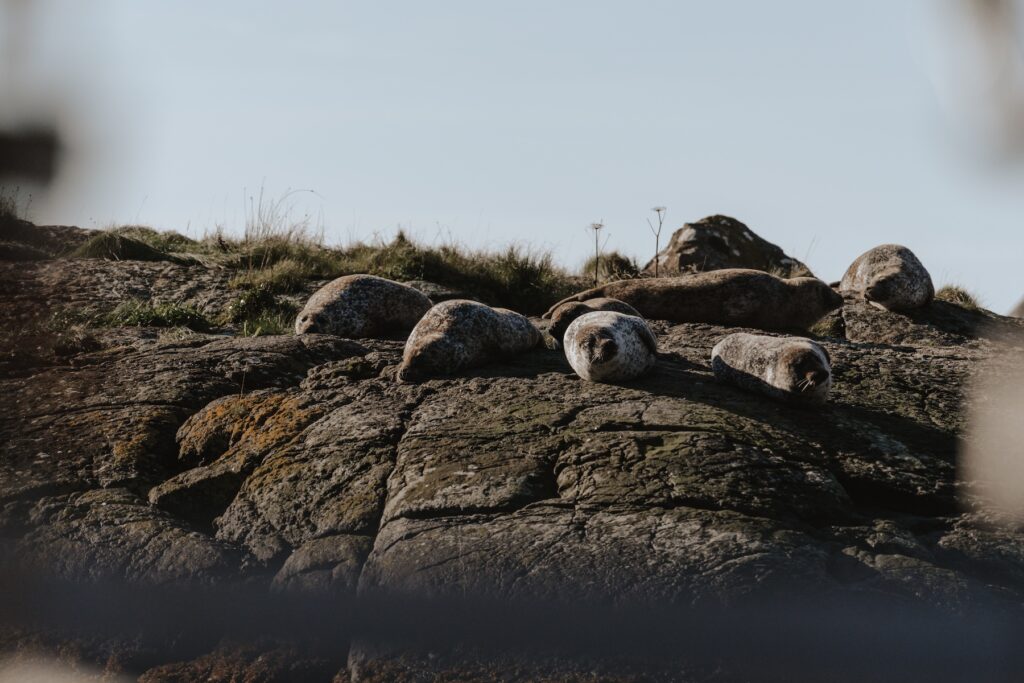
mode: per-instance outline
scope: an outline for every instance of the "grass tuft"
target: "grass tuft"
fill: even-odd
[[[640,276],[640,269],[635,260],[615,251],[601,254],[598,275],[599,282],[608,282],[627,279],[633,279]],[[581,277],[593,278],[594,271],[595,257],[591,257],[585,263],[580,273]]]
[[[845,338],[845,323],[840,311],[833,311],[816,322],[808,328],[808,332],[816,337],[823,338],[836,338],[841,339]]]
[[[274,334],[290,334],[294,328],[295,317],[299,308],[291,302],[279,299],[271,289],[265,286],[243,288],[238,295],[227,307],[223,315],[223,323],[235,325],[243,336],[256,336]]]
[[[4,222],[18,219],[18,214],[17,198],[16,195],[5,190],[0,190],[0,222]]]
[[[497,252],[471,251],[450,244],[436,247],[423,246],[409,239],[402,231],[391,242],[372,245],[355,244],[337,253],[337,271],[330,276],[366,273],[398,281],[423,280],[473,294],[490,304],[513,309],[527,314],[543,312],[552,303],[578,289],[577,283],[555,264],[550,252],[536,252],[512,246]]]
[[[109,232],[115,235],[132,239],[145,244],[158,251],[169,254],[174,253],[202,253],[208,249],[203,244],[186,236],[174,231],[159,231],[147,226],[129,225],[112,229]]]
[[[103,325],[113,327],[185,327],[202,333],[212,328],[210,321],[193,305],[177,303],[153,303],[134,299],[121,303],[112,311],[101,317],[100,321]]]
[[[186,327],[194,331],[203,332],[209,331],[212,327],[210,320],[200,311],[190,304],[161,302],[152,302],[135,299],[131,299],[120,304],[111,311],[101,312],[69,308],[56,310],[50,318],[47,328],[54,332],[103,327],[159,327],[163,328]]]
[[[976,297],[965,289],[956,285],[947,285],[940,288],[935,294],[935,299],[941,301],[956,305],[969,310],[977,310],[981,308],[981,305]]]
[[[119,234],[115,231],[104,231],[95,235],[79,246],[68,255],[72,258],[143,261],[177,261],[173,256],[142,241],[133,237]]]

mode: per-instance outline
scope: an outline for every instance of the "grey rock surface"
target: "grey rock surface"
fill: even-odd
[[[625,606],[742,608],[768,596],[799,595],[814,600],[878,600],[966,615],[981,609],[1018,610],[1024,596],[1024,536],[1017,526],[995,525],[986,509],[963,507],[956,452],[965,428],[964,399],[969,379],[1006,344],[1024,346],[1024,322],[939,301],[912,315],[890,313],[852,299],[827,319],[816,339],[831,355],[835,382],[828,404],[812,410],[781,405],[714,381],[709,350],[736,328],[651,321],[660,344],[657,371],[622,386],[580,382],[560,353],[542,348],[453,377],[404,386],[395,381],[402,341],[342,339],[325,335],[237,338],[197,335],[177,342],[129,334],[99,349],[0,374],[0,542],[19,562],[68,580],[141,586],[244,586],[260,595],[313,596],[343,614],[352,601],[376,596]],[[104,640],[75,651],[94,666],[116,661],[145,680],[285,680],[303,675],[312,680],[492,680],[746,680],[676,660],[662,668],[647,659],[595,662],[539,653],[533,658],[468,649],[424,650],[368,638],[338,637],[311,650],[291,642],[232,641],[226,632],[186,648],[136,634],[117,639],[118,658]],[[122,276],[132,282],[142,264],[130,264]],[[21,647],[26,639],[4,636],[5,647]]]

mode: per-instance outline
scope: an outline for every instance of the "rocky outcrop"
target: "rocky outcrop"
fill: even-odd
[[[82,587],[61,598],[83,623],[123,592],[196,588],[209,591],[193,602],[126,594],[160,624],[140,629],[104,616],[104,635],[24,636],[0,632],[4,648],[72,649],[85,663],[149,680],[742,680],[761,675],[720,645],[770,642],[782,619],[721,621],[778,598],[802,616],[799,605],[878,605],[942,615],[969,615],[1005,635],[986,615],[1015,616],[1024,597],[1024,536],[1017,526],[998,525],[958,478],[958,443],[964,433],[966,383],[1007,346],[1024,347],[1024,322],[939,301],[912,315],[893,314],[852,299],[820,324],[818,340],[831,355],[835,382],[829,403],[818,409],[792,408],[714,381],[709,350],[735,328],[651,321],[660,342],[657,369],[624,386],[582,382],[558,352],[541,349],[455,377],[405,386],[394,381],[403,342],[312,335],[246,338],[196,334],[177,340],[129,330],[102,347],[0,376],[0,543],[20,569]],[[657,623],[705,609],[692,631],[694,648],[658,638]],[[869,627],[883,639],[918,632],[882,611]],[[175,264],[125,264],[126,279],[141,269],[186,268]],[[76,606],[99,585],[113,597]],[[829,612],[811,622],[833,624],[848,612]],[[990,644],[985,655],[999,663],[1002,650]],[[813,644],[821,628],[798,631]]]
[[[1024,299],[1008,314],[1011,317],[1024,318]]]
[[[748,268],[765,271],[786,278],[812,275],[811,271],[801,262],[785,254],[781,248],[761,238],[739,221],[728,216],[714,215],[686,225],[673,233],[669,242],[643,270],[653,276],[657,260],[659,274],[666,276],[695,272],[732,268]]]

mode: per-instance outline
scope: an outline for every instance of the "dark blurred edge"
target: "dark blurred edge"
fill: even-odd
[[[198,645],[227,636],[240,639],[275,638],[323,642],[342,648],[353,638],[379,643],[403,643],[415,648],[467,647],[502,653],[556,652],[571,658],[636,657],[665,662],[683,660],[689,665],[715,667],[726,661],[738,673],[760,677],[841,671],[843,680],[873,679],[883,672],[886,680],[1024,680],[1024,650],[1021,646],[1024,619],[992,608],[963,616],[876,598],[798,598],[783,596],[729,609],[683,605],[615,605],[514,601],[376,593],[355,598],[268,593],[265,585],[237,585],[212,588],[144,587],[110,583],[73,583],[20,572],[0,573],[0,626],[77,636],[141,637],[148,642],[181,641],[183,634]]]
[[[0,130],[0,179],[24,179],[46,184],[52,182],[59,165],[61,146],[58,136],[53,130],[41,128],[13,132]]]

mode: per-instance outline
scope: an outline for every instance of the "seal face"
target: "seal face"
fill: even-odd
[[[782,279],[762,271],[746,269],[725,269],[684,275],[678,277],[623,280],[585,291],[555,304],[544,316],[549,318],[561,306],[574,301],[582,302],[601,297],[613,297],[631,305],[645,318],[681,323],[699,322],[731,326],[753,327],[770,330],[805,329],[829,312],[842,306],[842,297],[825,283],[815,278],[805,277]]]
[[[654,334],[642,318],[614,311],[594,311],[579,316],[570,324],[564,335],[563,342],[566,358],[576,373],[585,380],[596,382],[619,382],[636,378],[650,370],[656,363],[657,340]]]
[[[440,303],[430,308],[414,327],[406,343],[397,377],[400,382],[416,382],[435,376],[454,374],[465,369],[482,365],[494,360],[511,356],[533,348],[541,342],[541,333],[525,316],[510,310],[490,307],[474,301],[456,299]]]
[[[724,338],[712,350],[712,368],[717,379],[733,384],[747,390],[762,393],[777,399],[805,402],[824,402],[832,385],[832,375],[829,356],[824,348],[810,339],[798,337],[775,337],[742,333],[735,333]]]
[[[384,337],[410,331],[433,304],[424,294],[411,287],[376,276],[361,274],[344,276],[331,281],[313,294],[297,317],[295,325],[296,334],[321,333],[350,338]]]
[[[614,311],[632,316],[640,317],[640,313],[634,308],[625,302],[612,298],[603,297],[581,301],[568,301],[551,310],[551,324],[548,331],[557,344],[561,344],[566,331],[574,320],[585,314],[596,311]]]
[[[871,249],[860,256],[848,268],[839,285],[840,292],[853,294],[866,300],[877,307],[892,311],[908,311],[928,305],[934,297],[934,287],[929,273],[911,250],[901,245],[885,244]]]

